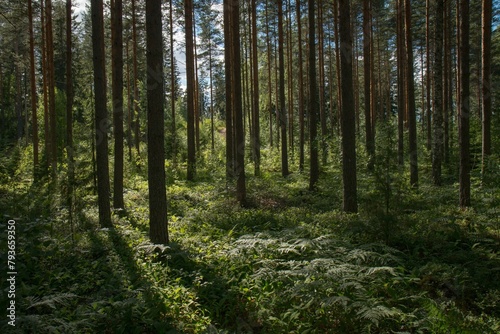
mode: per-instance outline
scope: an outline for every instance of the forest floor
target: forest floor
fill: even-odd
[[[68,210],[64,170],[60,173],[58,186],[50,186],[47,181],[32,182],[27,150],[13,149],[0,163],[0,210],[5,227],[10,218],[16,221],[16,327],[9,326],[4,315],[0,327],[1,333],[499,333],[500,326],[500,187],[473,179],[473,207],[467,210],[457,209],[458,187],[450,176],[441,187],[431,186],[423,171],[419,189],[409,189],[403,173],[385,173],[383,168],[371,173],[360,171],[359,182],[360,214],[348,215],[341,212],[341,179],[337,162],[323,172],[316,192],[307,191],[308,175],[299,172],[282,179],[276,164],[265,166],[260,177],[249,176],[247,182],[249,206],[242,209],[234,199],[234,191],[222,174],[223,164],[215,159],[205,161],[205,167],[199,169],[197,182],[184,182],[182,169],[167,165],[168,185],[168,214],[171,243],[167,246],[153,245],[148,240],[148,197],[145,165],[127,164],[125,191],[126,209],[113,213],[114,229],[100,229],[91,178],[79,172],[73,210]],[[0,237],[2,269],[7,261],[7,228]],[[6,279],[2,279],[1,309],[6,310],[8,306]],[[79,168],[91,168],[82,163]]]

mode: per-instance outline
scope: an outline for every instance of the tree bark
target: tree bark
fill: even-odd
[[[418,187],[418,159],[417,144],[415,99],[414,84],[414,75],[412,37],[411,28],[411,7],[410,0],[405,0],[405,24],[406,46],[406,58],[407,62],[406,71],[406,79],[407,83],[406,88],[406,96],[408,104],[408,116],[409,138],[410,166],[410,183],[412,187]]]
[[[260,126],[259,97],[260,93],[259,88],[258,65],[258,55],[257,32],[257,6],[256,1],[251,1],[252,31],[252,49],[253,75],[252,79],[253,83],[253,112],[254,110],[253,119],[253,152],[254,164],[255,168],[254,173],[258,177],[260,174],[260,162],[261,158],[260,149],[261,144],[260,139]]]
[[[372,79],[371,78],[371,56],[372,41],[371,38],[372,32],[371,1],[369,0],[365,0],[363,3],[363,38],[364,42],[363,47],[364,75],[364,85],[365,107],[365,127],[366,147],[368,155],[368,170],[374,170],[374,160],[375,146],[372,128],[372,110],[371,83]]]
[[[324,45],[323,12],[323,0],[318,0],[318,48],[319,90],[319,112],[320,116],[321,136],[322,166],[326,166],[328,153],[327,150],[327,136],[328,136],[326,115],[325,108],[325,89],[324,56]]]
[[[122,0],[111,0],[111,8],[112,58],[112,96],[114,132],[114,175],[113,204],[114,208],[124,208],[123,187],[123,161],[124,157],[123,136],[124,131],[123,122],[123,41],[122,4]]]
[[[172,128],[171,127],[172,143],[172,160],[175,167],[177,160],[177,140],[176,119],[176,115],[175,108],[176,102],[175,77],[175,68],[174,47],[174,43],[173,18],[173,11],[172,0],[169,3],[169,14],[170,36],[170,57],[171,65],[170,63],[171,85],[171,101],[170,99],[171,106]]]
[[[404,35],[404,21],[402,0],[396,0],[397,32],[396,36],[397,40],[397,70],[398,92],[397,105],[398,103],[398,164],[403,167],[404,161],[404,129],[405,99],[405,92],[404,69],[405,68],[404,55],[405,36]]]
[[[316,37],[315,30],[315,0],[308,0],[309,44],[309,70],[308,68],[309,74],[309,117],[310,153],[310,175],[309,190],[314,190],[319,177],[318,149],[317,126],[317,119],[319,110],[316,74],[316,57],[314,45]]]
[[[433,120],[433,134],[432,157],[432,169],[433,183],[438,186],[441,185],[441,169],[443,154],[444,139],[443,134],[443,92],[444,94],[443,85],[443,20],[444,0],[436,0],[435,9],[435,14],[434,53],[434,63],[433,67],[434,83],[434,97]]]
[[[285,81],[284,76],[285,74],[283,48],[284,41],[283,22],[283,17],[282,0],[277,0],[278,6],[278,43],[279,73],[279,99],[280,103],[279,110],[279,117],[281,132],[281,152],[282,172],[282,176],[285,177],[289,175],[288,164],[288,157],[287,134],[286,136],[287,128],[287,118],[285,94]]]
[[[45,167],[48,171],[50,163],[50,141],[49,117],[48,96],[48,86],[49,84],[48,75],[47,46],[47,31],[45,15],[45,8],[46,4],[41,0],[41,31],[42,39],[41,43],[42,65],[42,74],[43,78],[42,85],[43,95],[44,117],[44,132],[45,152],[46,158],[45,163]]]
[[[33,158],[34,176],[36,179],[36,170],[39,164],[39,154],[38,131],[37,104],[36,80],[35,73],[35,57],[34,48],[33,15],[32,0],[28,0],[28,8],[29,30],[30,56],[30,87],[32,120],[33,154]],[[0,81],[0,85],[4,85],[2,81]]]
[[[233,110],[232,73],[233,69],[232,65],[234,60],[233,59],[231,46],[232,38],[231,36],[232,32],[230,25],[231,25],[231,7],[230,0],[224,0],[224,9],[223,13],[224,19],[224,38],[225,78],[226,107],[225,105],[226,118],[225,122],[226,126],[226,175],[227,179],[232,179],[234,176],[234,168],[235,164],[234,159],[233,122]]]
[[[246,187],[244,162],[245,152],[245,141],[243,129],[242,91],[241,80],[241,65],[240,45],[239,0],[225,0],[224,10],[229,17],[230,27],[230,50],[231,56],[230,61],[232,62],[231,79],[232,102],[234,119],[235,141],[235,163],[234,170],[237,182],[236,187],[236,198],[242,206],[246,205]]]
[[[155,244],[167,244],[169,241],[167,221],[166,187],[165,176],[164,135],[164,115],[163,62],[162,26],[161,11],[161,0],[148,0],[146,3],[146,27],[147,49],[147,76],[148,126],[148,176],[149,198],[150,236],[151,242]]]
[[[482,88],[481,86],[482,92],[482,174],[484,178],[487,171],[487,160],[489,155],[491,155],[491,124],[492,110],[491,87],[491,35],[492,13],[492,0],[483,0],[482,3]]]
[[[339,0],[339,8],[340,14],[339,31],[341,54],[342,102],[341,118],[342,146],[343,194],[343,211],[350,213],[356,213],[358,209],[357,204],[357,185],[355,140],[356,138],[354,103],[352,65],[353,67],[352,50],[352,37],[350,29],[350,4],[349,0]]]
[[[93,56],[95,99],[95,119],[96,153],[98,198],[99,216],[99,220],[102,227],[112,227],[109,196],[110,196],[109,171],[108,166],[108,137],[107,133],[109,120],[106,105],[105,55],[104,44],[103,0],[91,0],[92,38]]]
[[[187,171],[187,180],[191,181],[194,180],[196,168],[196,164],[195,119],[196,116],[195,111],[196,106],[195,103],[195,84],[194,53],[193,30],[193,0],[185,0],[185,30],[186,52],[186,66],[187,88],[186,87],[187,95],[187,148],[188,152]]]
[[[133,63],[133,78],[134,86],[133,84],[134,92],[134,96],[133,101],[135,122],[134,123],[134,130],[135,144],[136,150],[138,157],[140,154],[140,131],[139,102],[138,71],[137,38],[137,34],[136,13],[135,0],[132,0],[132,41]]]
[[[56,117],[55,94],[54,52],[52,20],[52,0],[47,0],[46,3],[46,40],[47,46],[46,50],[47,54],[48,98],[49,102],[49,113],[50,151],[49,158],[50,156],[51,173],[53,178],[57,180],[57,144]]]
[[[301,5],[300,1],[296,1],[297,35],[298,33],[298,92],[298,102],[299,124],[299,170],[301,173],[304,169],[305,152],[304,154],[305,138],[304,115],[305,111],[304,104],[303,69],[302,36],[301,11]]]
[[[471,113],[470,106],[470,81],[469,77],[470,75],[469,36],[470,32],[469,13],[469,0],[460,0],[459,13],[460,11],[460,42],[459,46],[460,62],[460,92],[459,129],[459,145],[460,149],[459,162],[459,204],[462,209],[471,206],[471,191],[470,172],[471,168],[470,155],[470,117]]]

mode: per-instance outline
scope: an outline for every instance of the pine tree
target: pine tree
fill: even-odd
[[[99,220],[102,227],[112,227],[110,204],[109,200],[110,194],[108,157],[108,139],[107,130],[108,114],[106,104],[106,88],[105,63],[104,36],[103,9],[103,0],[91,0],[92,31],[93,66],[94,72],[95,104],[95,124],[96,146],[97,182],[99,216]]]
[[[339,28],[339,32],[341,52],[341,68],[342,90],[341,131],[342,131],[342,164],[343,186],[343,211],[351,213],[357,213],[357,189],[356,156],[355,119],[352,69],[353,64],[352,51],[352,40],[350,18],[350,7],[349,0],[339,0],[339,11],[340,15]]]
[[[162,30],[161,7],[161,0],[148,0],[146,3],[146,28],[147,50],[147,71],[148,131],[148,177],[149,199],[150,235],[151,242],[157,244],[167,244],[169,241],[167,221],[166,184],[165,177],[164,122],[163,57]]]

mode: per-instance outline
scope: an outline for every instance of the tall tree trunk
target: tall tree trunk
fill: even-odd
[[[334,1],[333,15],[334,21],[334,26],[335,52],[335,56],[337,79],[337,123],[337,134],[340,134],[341,105],[342,105],[341,87],[342,83],[341,84],[340,69],[340,51],[339,32],[338,34],[339,28],[339,14],[338,1]]]
[[[491,122],[492,110],[491,87],[491,35],[492,13],[492,0],[483,0],[482,3],[482,88],[482,166],[482,175],[485,176],[486,172],[488,155],[491,155]]]
[[[469,13],[469,0],[460,0],[460,5],[459,9],[460,15],[460,48],[459,52],[460,56],[460,99],[459,122],[459,145],[460,149],[459,164],[459,203],[461,208],[465,208],[471,205],[471,188],[470,175],[471,166],[470,157],[470,118],[471,114],[470,105],[470,90],[469,86],[470,82],[469,76],[470,76],[469,36],[470,32]]]
[[[290,149],[292,153],[292,158],[293,160],[294,148],[294,103],[293,64],[293,58],[292,51],[293,53],[292,32],[292,22],[291,15],[292,9],[290,0],[286,0],[287,12],[287,68],[288,76],[287,74],[288,82],[288,134],[289,138],[288,141]]]
[[[193,45],[194,53],[193,57],[194,61],[194,98],[195,132],[195,150],[197,155],[200,156],[200,117],[201,111],[200,94],[198,74],[198,61],[197,48],[196,25],[196,17],[194,11],[194,5],[191,11],[193,11],[192,15],[193,21],[192,27],[193,33]]]
[[[15,72],[15,87],[16,92],[15,99],[15,107],[17,122],[17,140],[20,141],[23,135],[24,127],[24,123],[22,111],[22,95],[23,97],[22,90],[22,75],[19,63],[17,61],[14,66],[15,68],[14,72]],[[20,49],[20,39],[19,35],[17,35],[14,42],[15,56],[21,58]]]
[[[225,77],[225,86],[226,104],[225,108],[226,118],[225,122],[226,124],[226,177],[231,180],[234,176],[234,155],[233,126],[233,107],[232,84],[233,69],[232,65],[234,61],[233,59],[231,45],[232,39],[231,35],[232,31],[230,27],[231,23],[231,0],[224,0],[224,9],[223,14],[224,18],[224,33]]]
[[[28,8],[29,30],[30,56],[30,88],[32,120],[33,151],[33,163],[34,171],[38,168],[39,162],[38,123],[37,112],[37,94],[36,89],[35,66],[34,39],[33,24],[33,17],[32,0],[28,0]],[[0,85],[3,85],[3,83],[0,79]],[[0,93],[0,99],[4,97]],[[36,171],[33,176],[36,177]],[[1,74],[0,77],[1,80]]]
[[[259,94],[260,96],[259,88],[258,65],[258,55],[257,32],[257,6],[256,1],[251,1],[252,30],[252,47],[253,77],[252,79],[254,87],[253,92],[253,109],[254,113],[253,118],[253,154],[255,170],[254,173],[256,176],[260,175],[260,162],[261,158],[260,149],[261,144],[260,139],[260,129]]]
[[[68,152],[68,157],[71,163],[73,159],[72,155],[73,151],[73,94],[72,58],[72,0],[67,0],[66,3],[66,95],[67,99],[66,104],[66,144]]]
[[[317,126],[317,119],[319,111],[318,96],[316,76],[316,58],[314,45],[316,40],[315,31],[315,0],[308,0],[309,44],[308,66],[309,76],[309,97],[308,101],[309,107],[309,123],[310,131],[309,129],[310,141],[310,175],[309,190],[314,190],[319,177],[318,149]]]
[[[148,129],[148,176],[149,198],[150,236],[151,242],[155,244],[167,244],[169,241],[167,222],[166,186],[165,177],[164,137],[164,113],[163,66],[162,22],[161,9],[161,0],[148,0],[146,3],[146,27],[147,49],[147,73]]]
[[[195,80],[194,57],[193,26],[193,0],[185,0],[185,29],[186,51],[186,66],[187,88],[186,87],[187,95],[187,148],[188,152],[187,171],[187,180],[191,181],[194,180],[196,168],[195,125],[196,109],[195,100]]]
[[[46,51],[47,53],[48,87],[49,111],[50,144],[50,151],[49,158],[50,156],[51,173],[53,178],[57,180],[57,144],[56,117],[55,94],[55,80],[54,57],[53,31],[52,26],[52,0],[46,0],[46,18],[47,22],[46,31],[47,41],[46,39],[47,47]]]
[[[66,3],[66,98],[66,148],[68,159],[68,178],[67,201],[69,216],[70,228],[73,229],[73,194],[75,166],[74,165],[73,134],[73,88],[72,65],[72,4],[71,0],[67,0]]]
[[[215,150],[215,132],[214,117],[214,113],[213,98],[214,100],[213,91],[213,59],[212,52],[213,54],[212,47],[213,49],[212,40],[212,32],[210,27],[209,36],[209,51],[208,49],[209,57],[209,75],[210,87],[209,85],[210,93],[210,117],[211,139],[211,149],[213,154]]]
[[[371,75],[372,71],[371,56],[372,41],[371,38],[372,32],[371,1],[367,0],[363,2],[363,42],[364,40],[363,49],[364,73],[365,119],[365,127],[366,147],[369,159],[368,164],[368,170],[374,170],[374,162],[375,146],[371,122],[372,116],[372,111],[371,82]]]
[[[408,101],[408,115],[409,137],[410,167],[410,184],[414,187],[418,187],[418,161],[417,140],[416,117],[414,82],[413,49],[412,43],[411,22],[411,7],[410,0],[405,0],[405,24],[406,46],[406,61],[407,59],[406,76],[407,83],[406,90],[406,97]]]
[[[177,142],[176,119],[176,114],[175,109],[176,101],[175,76],[175,68],[174,47],[174,43],[173,18],[173,11],[172,0],[169,3],[169,14],[170,36],[170,65],[171,83],[170,81],[171,89],[171,101],[170,99],[171,106],[172,128],[171,127],[172,145],[172,160],[175,167],[177,160]]]
[[[131,84],[130,79],[129,56],[129,41],[127,38],[126,49],[126,60],[127,58],[126,66],[126,70],[127,92],[127,135],[128,157],[129,161],[133,160],[132,159],[132,130],[133,132],[132,123],[133,116],[132,114],[133,110],[132,106],[133,102],[131,99]]]
[[[269,5],[268,0],[266,0],[265,14],[266,18],[266,25],[265,23],[266,31],[266,48],[267,54],[268,76],[268,100],[269,122],[269,138],[270,146],[273,147],[273,113],[272,92],[271,69],[271,46],[270,39],[269,24],[270,26],[269,20],[268,9]]]
[[[231,72],[233,108],[234,119],[235,141],[236,152],[235,153],[235,164],[234,169],[237,180],[236,189],[236,198],[242,206],[246,204],[246,187],[244,161],[245,153],[245,141],[243,129],[242,93],[241,80],[241,67],[238,65],[241,64],[240,45],[239,0],[227,0],[229,5],[224,7],[224,11],[229,11],[230,21],[230,37],[231,60],[234,65]]]
[[[396,0],[397,30],[396,36],[397,40],[397,71],[398,93],[397,103],[398,107],[398,163],[401,167],[404,163],[404,129],[405,99],[405,91],[404,68],[405,70],[404,51],[405,40],[404,31],[404,26],[403,5],[402,0]]]
[[[281,152],[282,172],[282,176],[286,177],[289,175],[288,164],[288,155],[287,138],[286,134],[287,130],[287,114],[286,110],[285,89],[285,84],[284,73],[285,75],[283,48],[284,41],[283,22],[283,17],[282,0],[277,0],[278,6],[278,44],[279,50],[278,49],[279,66],[279,101],[280,99],[279,113],[280,117],[279,117],[281,132]]]
[[[45,163],[45,167],[47,171],[49,169],[50,161],[50,136],[49,121],[48,92],[48,88],[49,82],[48,77],[47,44],[47,31],[45,15],[45,8],[46,4],[41,0],[41,31],[42,39],[41,43],[42,65],[42,72],[43,80],[42,84],[43,94],[44,116],[44,130],[45,156],[46,156]]]
[[[342,144],[343,206],[344,212],[356,213],[358,209],[357,202],[357,185],[355,139],[356,132],[355,125],[354,98],[353,90],[352,57],[352,37],[350,29],[350,4],[349,0],[339,0],[339,7],[340,15],[339,30],[341,50],[341,67],[342,89],[342,111],[341,122]]]
[[[134,129],[135,145],[138,157],[140,153],[140,133],[139,100],[138,74],[137,35],[136,10],[135,3],[136,0],[132,0],[132,40],[133,62],[133,78],[134,86],[133,84],[134,92],[134,96],[133,101],[135,122],[134,123]]]
[[[433,130],[434,130],[432,150],[432,173],[434,185],[441,185],[441,167],[443,155],[443,91],[443,20],[444,0],[436,0],[435,9],[435,18],[434,49],[434,62],[433,71],[434,79],[434,97],[433,120]]]
[[[432,127],[431,123],[432,119],[431,98],[431,89],[432,85],[431,80],[431,63],[432,63],[430,55],[431,51],[430,40],[431,39],[430,34],[430,0],[426,0],[426,69],[427,73],[426,78],[426,116],[425,120],[426,124],[426,142],[427,150],[432,150]]]
[[[324,40],[323,17],[323,0],[318,0],[318,44],[319,86],[319,111],[320,115],[321,135],[322,164],[322,165],[326,167],[327,161],[327,136],[328,136],[326,115],[325,108],[325,92],[324,85],[325,87],[324,58]]]
[[[451,47],[450,43],[451,37],[451,5],[450,1],[445,1],[443,10],[444,18],[443,20],[444,24],[444,49],[443,72],[443,148],[443,158],[445,164],[449,163],[449,119],[451,112],[451,107],[452,103],[450,94],[452,87],[451,72],[452,74],[451,65]]]
[[[108,136],[107,132],[108,124],[108,116],[106,104],[107,99],[106,94],[105,61],[104,38],[103,7],[103,0],[91,0],[92,37],[93,57],[95,100],[95,120],[96,150],[98,201],[99,213],[99,220],[102,227],[112,227],[109,196],[110,192],[108,158]]]
[[[111,12],[112,66],[112,88],[114,136],[114,152],[115,156],[114,167],[114,175],[113,204],[114,208],[124,208],[123,187],[123,161],[124,157],[123,138],[124,129],[123,126],[123,45],[122,0],[111,0]]]
[[[302,38],[301,10],[301,5],[300,1],[296,1],[296,15],[297,23],[298,45],[298,88],[299,92],[298,97],[299,128],[299,170],[301,173],[304,169],[304,164],[305,156],[304,152],[305,140],[304,115],[305,111],[304,104],[303,69]]]

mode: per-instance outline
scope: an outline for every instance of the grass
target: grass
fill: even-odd
[[[152,245],[148,240],[147,182],[145,166],[127,164],[125,191],[126,211],[113,214],[115,229],[100,229],[97,219],[96,197],[92,190],[89,165],[83,160],[77,165],[80,169],[73,225],[68,222],[69,212],[64,199],[64,165],[55,191],[49,191],[48,180],[31,183],[28,149],[13,148],[0,164],[0,207],[5,219],[15,217],[19,274],[16,287],[17,321],[14,331],[2,321],[1,332],[28,333],[405,333],[495,333],[500,331],[500,225],[499,218],[500,190],[495,184],[482,184],[474,177],[473,208],[463,211],[457,208],[458,187],[452,181],[439,188],[431,186],[424,173],[418,191],[407,188],[404,173],[392,171],[390,181],[359,171],[360,214],[341,214],[341,186],[338,161],[324,170],[316,192],[309,192],[307,175],[294,173],[285,179],[279,176],[278,162],[268,159],[262,177],[248,177],[249,207],[241,208],[234,199],[234,188],[223,178],[221,162],[208,156],[199,170],[200,179],[196,182],[181,181],[182,168],[166,165],[169,176],[168,209],[171,244],[167,246]],[[0,296],[0,307],[7,307],[6,293]],[[0,240],[1,250],[6,249],[6,232]],[[3,251],[0,261],[7,262]]]

